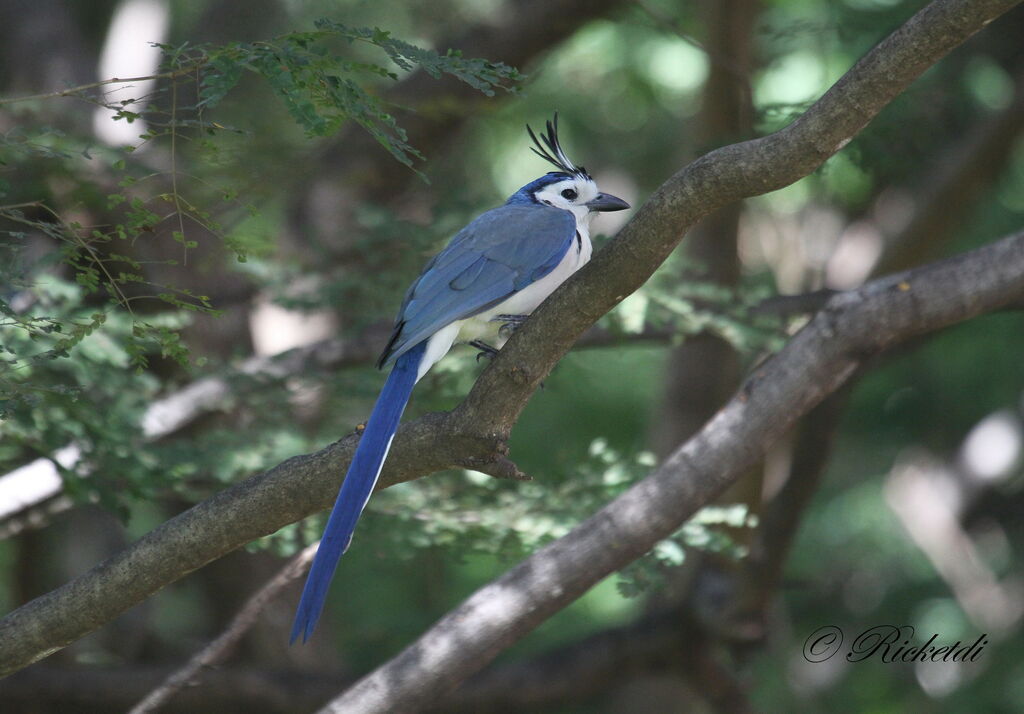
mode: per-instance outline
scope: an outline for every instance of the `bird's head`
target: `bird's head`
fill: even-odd
[[[546,125],[547,132],[539,138],[528,125],[527,130],[535,145],[531,149],[540,156],[557,167],[558,171],[550,172],[524,186],[509,198],[507,204],[539,204],[552,206],[573,213],[579,222],[588,223],[596,213],[623,210],[630,207],[628,203],[610,194],[600,192],[595,181],[582,166],[576,166],[567,156],[559,143],[557,131],[557,113]]]

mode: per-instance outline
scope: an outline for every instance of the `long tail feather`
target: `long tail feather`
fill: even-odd
[[[328,589],[340,557],[347,550],[358,520],[375,486],[401,417],[412,391],[426,346],[424,341],[407,352],[398,359],[375,405],[361,438],[330,516],[305,585],[295,619],[290,639],[293,644],[301,633],[304,643],[313,632],[321,613]]]

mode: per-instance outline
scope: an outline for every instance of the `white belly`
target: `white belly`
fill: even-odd
[[[419,368],[417,380],[423,376],[430,367],[445,355],[454,343],[481,340],[496,348],[502,347],[509,337],[498,335],[502,322],[491,320],[498,315],[529,315],[564,281],[591,259],[592,246],[585,224],[578,228],[580,241],[574,240],[566,254],[557,266],[547,275],[511,296],[501,303],[472,317],[449,324],[429,338],[424,356]]]

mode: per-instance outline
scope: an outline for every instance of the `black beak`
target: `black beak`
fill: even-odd
[[[608,212],[624,210],[630,208],[630,204],[623,200],[610,194],[603,193],[599,193],[597,197],[585,204],[591,211]]]

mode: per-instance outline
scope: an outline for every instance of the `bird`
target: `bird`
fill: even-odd
[[[585,168],[570,161],[559,141],[557,112],[540,137],[527,125],[533,152],[557,168],[523,186],[499,206],[481,214],[453,236],[447,246],[428,262],[405,294],[390,337],[376,365],[391,370],[367,422],[330,515],[306,581],[289,641],[307,641],[317,624],[340,557],[348,549],[359,518],[377,482],[402,415],[416,382],[458,342],[479,349],[479,356],[493,356],[520,324],[563,282],[591,258],[590,221],[599,213],[630,209],[628,202],[600,190]]]

